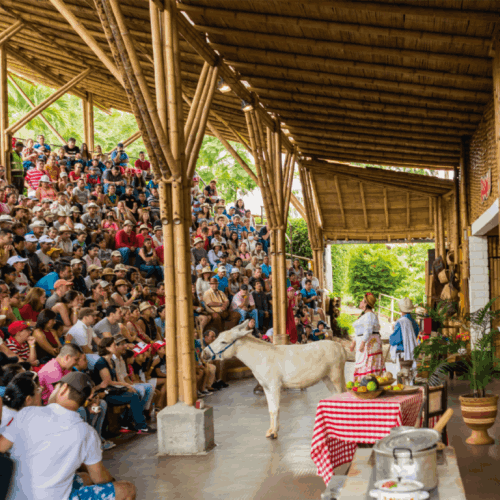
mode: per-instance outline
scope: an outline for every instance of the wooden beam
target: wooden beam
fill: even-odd
[[[8,128],[5,132],[8,133],[13,134],[20,129],[35,117],[37,116],[44,110],[65,94],[73,87],[83,80],[92,70],[89,68],[75,77],[55,92],[48,98],[34,108],[22,118]]]
[[[420,69],[416,67],[380,64],[341,59],[337,58],[298,54],[290,52],[254,48],[250,46],[237,45],[232,45],[220,43],[211,43],[210,47],[215,50],[219,51],[226,59],[238,59],[247,60],[246,58],[261,60],[266,60],[271,59],[280,61],[280,64],[286,67],[289,64],[296,67],[297,64],[305,70],[311,69],[312,66],[326,69],[341,68],[363,70],[370,72],[376,72],[384,74],[403,75],[407,77],[418,77],[418,75],[433,78],[441,78],[449,80],[457,79],[455,84],[466,83],[478,85],[484,83],[484,84],[491,83],[491,79],[485,76],[480,72],[476,74],[458,74],[442,70],[436,70]]]
[[[493,92],[494,96],[493,100],[494,104],[494,116],[495,138],[494,145],[496,153],[496,171],[500,173],[500,36],[497,32],[494,41],[493,77]],[[462,146],[462,150],[464,150],[464,146]],[[462,160],[464,155],[462,153]],[[463,172],[466,169],[462,169]],[[466,188],[465,192],[467,192]]]
[[[10,160],[11,140],[11,136],[8,132],[9,121],[8,106],[8,91],[7,68],[7,54],[5,45],[0,45],[0,162],[6,169],[6,177],[10,183],[12,179]]]
[[[342,200],[342,196],[340,188],[339,181],[337,175],[334,175],[334,179],[335,187],[339,203],[339,205],[343,221],[343,225],[345,229],[347,227],[346,223],[346,219],[345,212]]]
[[[82,39],[93,51],[102,63],[115,78],[123,85],[123,80],[115,65],[103,50],[96,40],[87,30],[79,19],[75,16],[64,2],[63,0],[50,0],[51,3],[59,12],[75,31],[79,34]]]
[[[30,107],[33,110],[36,106],[22,89],[14,79],[11,75],[8,75],[8,80]],[[44,123],[56,136],[62,143],[62,144],[66,145],[67,141],[61,136],[57,130],[48,120],[41,112],[39,116]]]
[[[163,0],[151,0],[151,1],[160,11],[164,11],[164,5],[162,1]]]
[[[366,204],[363,186],[363,182],[359,182],[359,186],[361,199],[363,211],[364,219],[365,229],[368,229],[369,225],[368,224],[368,218]]]
[[[486,37],[476,36],[464,36],[427,31],[423,30],[401,29],[390,27],[375,26],[367,24],[350,23],[326,20],[313,19],[300,16],[285,16],[268,13],[264,14],[227,9],[205,7],[181,3],[177,3],[178,9],[207,19],[223,19],[230,22],[227,26],[233,26],[239,23],[254,23],[258,25],[271,25],[306,28],[335,34],[340,33],[363,33],[370,36],[379,37],[404,38],[448,44],[452,46],[459,45],[468,45],[483,48],[487,47],[490,40]]]
[[[384,203],[384,210],[385,214],[386,226],[388,229],[390,226],[390,222],[389,213],[388,202],[387,189],[384,185],[383,189]]]
[[[433,198],[431,197],[429,197],[429,224],[432,224],[433,218]]]
[[[15,23],[1,33],[0,34],[0,45],[3,44],[9,40],[25,27],[24,23],[20,21],[16,21]]]

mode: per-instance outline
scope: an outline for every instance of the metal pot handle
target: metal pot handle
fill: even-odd
[[[394,448],[393,451],[393,457],[397,464],[398,460],[398,458],[396,455],[396,451],[399,450],[408,451],[410,454],[410,458],[413,463],[413,461],[412,450],[407,448]]]

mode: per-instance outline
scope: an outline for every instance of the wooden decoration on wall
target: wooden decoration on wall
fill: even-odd
[[[481,199],[483,203],[488,199],[491,193],[491,168],[488,170],[485,175],[481,176],[480,180],[481,184]]]

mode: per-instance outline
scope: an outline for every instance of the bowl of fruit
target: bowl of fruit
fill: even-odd
[[[415,393],[419,391],[421,389],[417,386],[407,386],[403,384],[396,384],[393,386],[385,387],[385,389],[388,393],[389,394],[391,393],[401,395],[406,395]]]
[[[395,380],[392,373],[390,372],[385,372],[380,376],[376,377],[378,382],[380,386],[384,387],[392,385],[395,381]]]
[[[359,380],[352,382],[348,382],[346,385],[347,389],[354,394],[357,398],[362,399],[373,399],[379,396],[384,393],[384,389],[380,387],[380,385],[375,376],[365,376]]]

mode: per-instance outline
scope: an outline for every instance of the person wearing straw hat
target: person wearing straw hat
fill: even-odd
[[[191,252],[194,259],[194,263],[195,265],[199,264],[202,258],[204,257],[208,259],[208,254],[206,250],[204,248],[204,242],[203,238],[199,237],[195,237],[193,242],[194,248],[191,249]]]
[[[410,298],[405,297],[399,301],[398,305],[402,315],[395,323],[394,330],[389,339],[391,345],[390,350],[391,359],[395,360],[398,364],[398,369],[400,369],[399,362],[401,360],[410,361],[414,359],[413,352],[417,344],[417,338],[419,333],[419,329],[418,325],[411,315],[415,308]],[[416,363],[414,363],[414,368],[416,367]]]
[[[385,370],[385,365],[383,357],[382,344],[380,336],[380,326],[378,318],[373,311],[376,301],[375,297],[370,291],[365,295],[359,306],[362,311],[361,315],[353,324],[355,334],[355,338],[351,345],[351,352],[356,348],[356,361],[354,375],[354,379],[360,379],[365,376],[370,375],[380,376]]]
[[[199,299],[203,304],[203,297],[206,291],[210,290],[210,279],[214,274],[210,266],[208,265],[201,269],[200,275],[196,282],[196,293]]]

